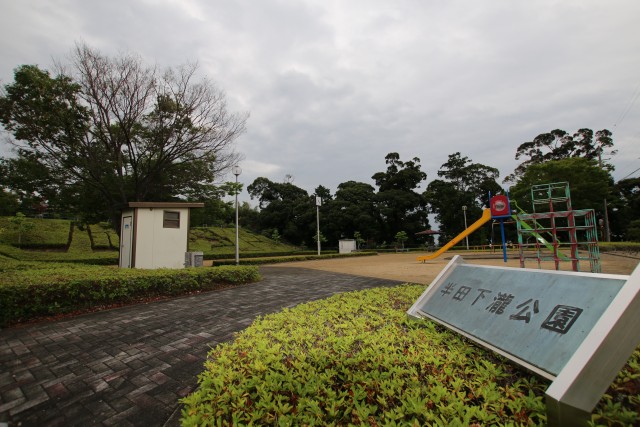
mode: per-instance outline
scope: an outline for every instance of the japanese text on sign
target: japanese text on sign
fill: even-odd
[[[428,317],[467,335],[471,339],[500,351],[506,356],[522,362],[529,368],[552,379],[565,365],[621,288],[624,281],[616,277],[596,277],[592,274],[470,265],[460,261],[452,261],[449,267],[442,272],[409,311],[410,315],[420,318]]]
[[[488,314],[501,315],[508,311],[512,314],[508,315],[509,320],[519,321],[523,321],[528,324],[532,320],[532,316],[540,314],[540,303],[538,299],[529,298],[521,302],[511,293],[498,291],[489,304],[484,309]],[[583,311],[583,308],[564,305],[555,305],[550,311],[547,317],[538,325],[542,328],[565,335],[570,329]],[[471,306],[486,298],[488,294],[495,293],[492,290],[457,284],[451,281],[442,287],[440,291],[442,297],[449,297],[456,302],[464,302],[470,293],[473,300]]]

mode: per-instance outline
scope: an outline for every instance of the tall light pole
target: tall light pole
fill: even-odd
[[[610,243],[610,233],[608,213],[608,206],[606,196],[604,199],[604,227],[603,240]],[[601,145],[598,150],[599,167],[603,170],[602,154],[603,149]]]
[[[466,213],[467,207],[468,206],[464,205],[462,207],[464,217],[464,221],[465,229],[467,229],[467,220]],[[466,244],[466,248],[468,252],[469,248],[468,236],[469,235],[465,236]]]
[[[239,217],[238,213],[239,209],[238,204],[238,176],[241,174],[242,170],[238,165],[232,166],[232,172],[235,176],[236,182],[235,191],[235,229],[235,253],[236,265],[239,265]]]
[[[605,228],[604,239],[607,243],[611,241],[610,236],[610,226],[608,214],[608,207],[607,200],[605,197],[604,202],[604,222]]]
[[[317,218],[317,255],[320,256],[321,252],[320,228],[319,225],[320,224],[319,219],[319,207],[321,206],[322,202],[322,201],[321,197],[316,197]]]

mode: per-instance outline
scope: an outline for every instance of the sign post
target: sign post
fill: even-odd
[[[498,195],[491,197],[491,193],[489,193],[490,203],[490,207],[492,219],[499,219],[500,223],[501,234],[503,253],[503,259],[506,264],[507,260],[507,252],[505,235],[504,224],[504,219],[510,217],[511,215],[510,201],[509,200],[508,195]]]
[[[235,198],[235,261],[236,265],[239,265],[239,217],[238,194],[238,177],[242,172],[241,166],[235,165],[232,168],[232,172],[235,176],[236,187],[234,188]]]
[[[549,426],[584,426],[592,410],[640,341],[640,266],[630,276],[471,265],[465,263],[461,257],[456,255],[409,310],[408,315],[417,319],[431,319],[541,376],[553,381],[546,393],[548,420]]]
[[[319,210],[320,205],[321,207],[322,201],[321,197],[316,197],[317,218],[317,235],[316,233],[317,241],[317,255],[320,256],[321,254],[321,246],[320,231]]]

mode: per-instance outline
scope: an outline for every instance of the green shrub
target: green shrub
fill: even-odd
[[[287,251],[263,252],[239,252],[240,259],[266,258],[275,257],[308,256],[306,255],[317,256],[317,250],[313,251],[302,251],[298,250],[294,251],[289,250]],[[235,248],[232,252],[228,252],[211,254],[204,254],[204,259],[209,260],[227,260],[231,257],[235,257]],[[330,255],[339,253],[335,250],[323,250],[321,255]]]
[[[601,252],[614,252],[618,251],[625,252],[640,252],[640,243],[636,242],[599,242],[599,247]]]
[[[199,377],[199,390],[183,399],[182,422],[184,426],[207,425],[430,425],[436,426],[507,425],[545,425],[546,417],[543,393],[548,383],[431,322],[414,322],[407,319],[405,311],[423,290],[424,286],[406,286],[340,294],[325,300],[301,305],[257,320],[248,329],[237,335],[234,342],[219,345],[209,353],[204,372]],[[592,418],[614,425],[637,425],[640,419],[635,411],[639,395],[604,397]],[[640,367],[628,368],[640,359],[638,350],[616,382],[634,380],[640,373]]]
[[[296,255],[279,256],[275,254],[264,258],[259,257],[253,258],[254,257],[240,258],[239,263],[242,265],[259,265],[290,262],[313,260],[342,258],[378,255],[376,252],[355,252],[348,254],[342,254],[334,253],[317,255],[317,252],[313,253],[309,253],[306,255]],[[214,260],[214,265],[235,265],[235,258],[233,259],[218,259]]]
[[[4,244],[0,244],[0,255],[9,258],[28,262],[35,261],[50,263],[78,263],[90,265],[118,265],[119,253],[116,251],[104,251],[94,252],[84,251],[80,249],[69,252],[47,251],[24,251],[16,247]]]
[[[228,266],[221,267],[173,270],[141,270],[67,264],[43,263],[27,263],[7,260],[0,261],[0,271],[2,278],[0,284],[0,325],[15,323],[38,317],[47,316],[92,309],[98,307],[131,302],[156,296],[174,296],[189,293],[217,289],[231,285],[236,285],[259,280],[257,268]]]

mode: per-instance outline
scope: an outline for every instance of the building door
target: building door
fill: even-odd
[[[121,229],[120,246],[120,259],[119,266],[122,268],[131,268],[132,243],[133,231],[132,220],[132,216],[123,216],[122,219]]]

